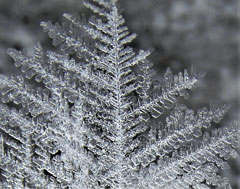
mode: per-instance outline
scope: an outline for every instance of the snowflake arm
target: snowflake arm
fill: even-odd
[[[158,163],[163,166],[156,169],[156,179],[159,179],[160,186],[164,187],[168,184],[174,182],[178,175],[179,175],[186,179],[182,179],[183,185],[187,183],[190,186],[194,186],[195,183],[202,183],[205,179],[208,185],[216,185],[219,187],[223,187],[230,186],[226,179],[222,179],[216,174],[217,170],[217,167],[224,169],[229,166],[226,160],[230,156],[234,157],[238,156],[234,148],[236,148],[238,139],[237,138],[239,134],[236,123],[234,123],[229,126],[223,129],[213,130],[211,138],[207,132],[203,136],[203,142],[199,142],[197,141],[191,144],[190,148],[180,150],[180,153],[174,152],[171,158],[165,159],[165,163]],[[210,173],[212,171],[216,173],[212,176],[209,176],[205,170],[204,172],[204,167],[209,165],[216,167],[210,169]],[[190,181],[185,175],[189,173],[192,172]],[[206,162],[210,162],[210,164],[205,164]],[[171,172],[167,171],[171,168]]]
[[[200,78],[202,78],[202,75],[196,75],[191,77],[193,78],[189,78],[187,71],[185,70],[183,76],[182,72],[179,72],[179,74],[174,76],[172,75],[170,70],[168,70],[166,74],[170,74],[171,79],[167,80],[166,86],[162,87],[160,87],[160,92],[158,89],[157,92],[159,92],[155,95],[155,97],[151,99],[151,98],[146,102],[139,102],[139,103],[131,112],[126,114],[126,118],[135,116],[141,114],[149,113],[155,118],[159,117],[164,111],[165,108],[170,109],[177,100],[176,98],[178,95],[183,96],[187,95],[186,94],[186,89],[193,89],[199,81]]]
[[[147,166],[150,162],[155,160],[156,156],[162,157],[176,149],[180,148],[184,143],[191,142],[195,138],[202,136],[202,128],[208,128],[211,126],[211,122],[216,122],[220,121],[229,108],[228,104],[220,107],[211,106],[209,111],[205,108],[199,109],[197,115],[194,115],[194,112],[192,110],[188,109],[183,105],[177,105],[171,113],[169,117],[167,117],[167,125],[164,127],[160,127],[159,130],[153,133],[149,134],[150,141],[146,145],[143,150],[138,152],[137,157],[140,161],[138,161],[144,165],[142,166]]]

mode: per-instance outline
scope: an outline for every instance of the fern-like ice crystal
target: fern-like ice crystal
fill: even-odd
[[[187,188],[202,189],[214,187],[219,188],[231,188],[228,179],[218,175],[219,168],[225,169],[229,166],[227,160],[238,155],[235,149],[239,132],[235,123],[222,128],[210,130],[211,125],[220,121],[228,109],[227,105],[220,106],[212,105],[208,108],[204,107],[195,112],[177,101],[179,96],[188,97],[188,91],[194,89],[202,75],[194,72],[190,73],[186,70],[175,75],[168,69],[162,82],[157,82],[152,78],[153,73],[152,64],[147,58],[151,52],[143,50],[135,52],[129,44],[135,38],[137,34],[130,34],[120,13],[115,0],[94,0],[85,2],[85,6],[92,10],[95,16],[87,20],[82,16],[63,14],[66,20],[62,25],[43,21],[41,25],[53,40],[53,45],[60,47],[56,52],[50,51],[45,52],[41,45],[37,42],[32,56],[27,56],[20,51],[9,49],[8,54],[14,59],[16,66],[20,68],[30,82],[21,76],[8,77],[1,75],[0,80],[1,98],[3,102],[0,106],[0,186],[5,189],[36,188],[87,189],[92,188],[133,189],[183,189]]]

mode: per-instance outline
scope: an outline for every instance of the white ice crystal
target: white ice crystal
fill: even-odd
[[[223,128],[208,130],[213,122],[218,123],[230,106],[225,105],[219,106],[213,105],[199,109],[197,113],[178,102],[178,96],[188,97],[188,90],[193,90],[202,75],[194,72],[190,74],[186,70],[174,75],[169,68],[160,84],[153,80],[152,64],[148,61],[149,51],[140,50],[136,53],[128,44],[135,38],[137,34],[130,34],[119,11],[116,0],[94,0],[85,2],[85,6],[92,10],[95,16],[88,21],[75,15],[64,14],[66,21],[61,25],[43,21],[41,25],[53,40],[53,44],[61,47],[56,52],[50,51],[44,52],[41,45],[37,43],[32,57],[26,56],[21,52],[10,48],[8,53],[14,59],[16,66],[21,68],[29,82],[20,76],[8,77],[1,75],[0,80],[1,95],[3,104],[0,105],[0,150],[0,183],[2,188],[63,188],[67,189],[109,188],[113,189],[138,188],[147,189],[151,188],[162,189],[191,188],[200,189],[214,187],[218,188],[231,188],[227,179],[218,175],[218,168],[224,169],[228,167],[227,159],[232,156],[236,157],[237,153],[234,149],[237,145],[237,137],[239,133],[235,122]],[[167,115],[165,121],[161,118],[165,111]],[[37,87],[32,78],[39,82]]]

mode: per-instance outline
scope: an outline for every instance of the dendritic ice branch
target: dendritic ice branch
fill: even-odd
[[[40,43],[35,44],[32,56],[27,56],[23,53],[14,49],[9,49],[8,54],[14,59],[16,66],[20,67],[26,78],[19,76],[8,77],[1,75],[0,80],[1,98],[3,102],[0,106],[0,182],[1,188],[7,189],[34,188],[97,189],[101,188],[110,189],[147,189],[151,188],[162,189],[192,188],[196,189],[215,188],[231,188],[228,179],[219,175],[219,168],[225,169],[229,166],[227,162],[229,158],[238,156],[236,150],[239,131],[236,123],[217,128],[216,124],[221,120],[229,108],[228,105],[212,105],[208,108],[204,107],[195,112],[178,101],[180,96],[187,98],[189,94],[189,90],[193,90],[203,75],[185,70],[174,75],[170,69],[166,71],[163,81],[157,83],[153,78],[152,64],[147,58],[151,51],[140,50],[136,53],[129,43],[136,38],[136,34],[130,34],[123,18],[119,11],[116,0],[94,0],[83,3],[95,14],[89,20],[75,15],[63,14],[66,20],[62,25],[43,21],[41,25],[53,40],[53,45],[60,47],[55,51],[44,51]],[[214,129],[210,128],[214,122]]]

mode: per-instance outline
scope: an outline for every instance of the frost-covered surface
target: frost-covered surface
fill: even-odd
[[[64,14],[65,21],[62,25],[43,21],[41,25],[53,40],[53,44],[59,48],[54,51],[45,51],[40,43],[35,44],[32,57],[15,49],[9,49],[8,53],[27,78],[20,76],[0,76],[0,84],[2,104],[0,106],[0,147],[0,181],[3,188],[114,188],[118,189],[129,188],[191,188],[200,189],[213,187],[218,188],[231,188],[228,179],[219,174],[220,169],[224,170],[228,168],[228,159],[239,157],[237,151],[239,130],[235,122],[220,127],[219,123],[229,108],[229,105],[220,105],[210,104],[209,108],[204,107],[194,111],[179,102],[179,97],[188,98],[189,90],[193,90],[203,75],[193,70],[189,72],[185,70],[174,75],[169,68],[159,82],[153,79],[152,63],[148,59],[150,51],[140,50],[136,52],[129,46],[137,34],[130,34],[116,5],[116,1],[93,0],[85,5],[96,14],[87,21],[76,15]]]

